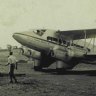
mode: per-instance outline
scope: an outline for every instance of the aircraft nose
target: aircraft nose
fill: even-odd
[[[14,39],[17,40],[21,39],[21,37],[19,33],[14,33],[13,36]]]
[[[14,39],[20,43],[24,43],[27,39],[26,36],[19,33],[14,33],[13,36]]]
[[[14,33],[13,36],[14,39],[17,39],[18,38],[18,34]]]

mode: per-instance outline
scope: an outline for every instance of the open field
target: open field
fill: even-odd
[[[15,83],[11,84],[9,82],[9,75],[8,77],[9,70],[9,66],[2,66],[5,65],[7,62],[7,57],[6,53],[5,55],[0,55],[0,64],[4,64],[2,65],[0,65],[0,96],[96,96],[96,65],[90,65],[80,64],[76,66],[73,70],[65,72],[67,73],[57,74],[55,68],[55,63],[47,69],[43,70],[43,72],[37,72],[33,70],[33,65],[31,61],[30,61],[26,63],[19,63],[18,66],[18,70],[15,70],[15,73],[18,80],[18,82],[16,85]],[[23,59],[26,57],[22,57]],[[21,57],[19,54],[18,57],[19,55],[21,59]]]
[[[19,83],[17,84],[14,83],[12,84],[9,83],[9,75],[8,77],[9,67],[7,66],[0,66],[0,74],[1,72],[0,79],[0,96],[33,96],[96,96],[96,71],[94,71],[92,71],[94,67],[94,70],[96,69],[96,67],[91,66],[91,67],[81,64],[75,68],[71,71],[65,73],[61,75],[56,74],[55,72],[51,70],[52,71],[39,72],[35,72],[31,63],[20,63],[18,66],[18,70],[15,70],[16,76],[18,80]],[[82,71],[77,71],[77,69],[80,70]],[[90,67],[90,69],[91,71],[88,71],[89,70]],[[87,71],[87,66],[88,68],[88,70]],[[86,68],[86,71],[83,70],[85,70]]]

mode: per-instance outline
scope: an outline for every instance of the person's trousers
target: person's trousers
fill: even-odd
[[[15,81],[17,81],[15,75],[14,74],[15,64],[10,64],[10,70],[9,74],[11,82],[14,78]]]

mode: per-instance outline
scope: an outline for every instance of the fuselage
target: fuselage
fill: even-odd
[[[30,32],[15,33],[13,34],[13,38],[17,40],[17,41],[23,45],[33,49],[40,52],[46,52],[44,53],[48,54],[50,50],[53,50],[55,55],[53,57],[57,58],[58,59],[64,60],[66,59],[66,55],[69,55],[71,57],[78,56],[76,57],[81,56],[85,54],[85,50],[84,49],[79,47],[73,46],[70,47],[70,44],[68,48],[67,44],[69,44],[61,38],[56,35],[56,31],[54,30],[50,30],[40,29],[38,30],[33,30]]]
[[[43,51],[48,49],[49,45],[49,42],[46,42],[47,38],[46,33],[50,32],[52,35],[51,31],[46,30],[49,32],[45,32],[43,35],[39,35],[39,34],[35,32],[36,30],[31,31],[33,32],[28,32],[18,33],[14,33],[13,37],[20,43],[23,45],[24,45],[30,48],[34,49],[38,51],[42,51],[43,49]],[[50,45],[51,47],[55,45],[56,44],[52,44]],[[53,32],[53,31],[52,30],[52,32]]]

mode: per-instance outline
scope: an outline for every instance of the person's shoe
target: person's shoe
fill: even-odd
[[[10,83],[13,83],[13,81],[10,81]]]
[[[18,81],[15,81],[15,83],[18,83]]]

